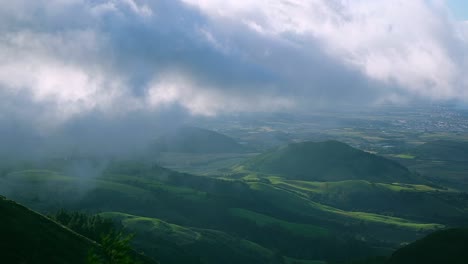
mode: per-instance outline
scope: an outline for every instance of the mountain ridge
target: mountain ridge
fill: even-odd
[[[155,152],[167,152],[190,153],[238,153],[245,152],[246,148],[237,142],[232,138],[223,134],[211,130],[195,127],[182,127],[165,134],[157,139],[151,146],[151,150]]]

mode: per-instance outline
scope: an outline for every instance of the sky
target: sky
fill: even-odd
[[[451,11],[455,17],[456,18],[462,20],[468,20],[468,1],[464,0],[448,0],[448,5],[451,10]]]
[[[410,105],[415,102],[435,103],[453,101],[465,104],[468,100],[468,27],[466,1],[420,0],[173,0],[0,0],[0,133],[0,143],[10,146],[30,145],[39,139],[54,138],[57,145],[67,145],[70,139],[79,142],[89,142],[88,138],[98,137],[100,141],[111,138],[145,138],[142,131],[152,131],[170,123],[181,122],[195,116],[214,117],[223,114],[246,112],[277,112],[312,111],[325,107],[368,106],[390,103]]]

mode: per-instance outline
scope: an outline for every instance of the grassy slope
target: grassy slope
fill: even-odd
[[[272,217],[264,214],[260,214],[252,211],[239,208],[233,208],[229,210],[232,215],[251,221],[260,226],[266,226],[273,225],[278,226],[287,231],[299,236],[316,237],[324,237],[329,235],[329,231],[325,228],[317,226],[305,224],[301,224],[293,223]]]
[[[395,162],[351,147],[343,143],[335,141],[327,141],[325,142],[307,142],[291,144],[267,153],[259,155],[244,163],[236,169],[240,171],[244,170],[268,174],[273,174],[280,175],[289,179],[296,179],[318,181],[365,180],[380,182],[404,182],[406,183],[418,181],[406,168]]]
[[[101,177],[83,180],[79,178],[67,176],[57,172],[27,171],[12,173],[0,180],[0,186],[18,187],[22,192],[13,193],[35,207],[50,210],[53,206],[96,211],[117,211],[154,218],[159,218],[183,226],[194,226],[204,229],[215,229],[239,235],[269,248],[283,248],[285,242],[311,238],[306,236],[298,236],[298,230],[307,226],[320,226],[331,231],[330,237],[341,237],[343,233],[386,240],[390,243],[398,243],[415,239],[424,232],[439,228],[441,225],[409,220],[401,217],[396,217],[356,210],[345,209],[324,203],[309,194],[341,193],[348,188],[361,191],[376,188],[372,184],[365,181],[353,181],[337,183],[323,183],[288,180],[270,177],[247,180],[222,180],[176,173],[157,167],[150,168],[140,164],[119,164],[112,165]],[[415,192],[431,192],[428,186],[410,185],[375,184],[376,186],[393,194],[403,190],[411,190]],[[296,258],[325,259],[332,256],[318,252],[304,258],[301,252],[290,252]],[[240,208],[241,212],[253,212],[241,217],[232,214],[231,208]],[[307,241],[308,245],[325,245],[332,250],[333,243],[328,245],[322,241]],[[270,244],[269,234],[279,237],[282,233],[281,241],[274,241]],[[78,197],[79,199],[64,203],[68,197]],[[214,240],[218,239],[218,233],[210,233]],[[27,198],[28,188],[33,196]],[[269,222],[274,224],[260,225]]]
[[[419,184],[406,184],[394,183],[390,184],[384,183],[374,183],[360,180],[333,182],[314,182],[287,180],[277,177],[268,177],[267,180],[275,186],[321,202],[322,203],[346,210],[361,211],[379,213],[391,213],[398,216],[429,221],[433,221],[438,218],[447,220],[459,218],[461,222],[468,213],[460,208],[467,208],[467,201],[462,199],[463,194],[452,191]]]
[[[375,224],[384,225],[402,228],[415,231],[420,230],[433,230],[443,227],[443,225],[430,223],[420,223],[406,219],[371,213],[355,211],[347,211],[315,202],[302,195],[283,189],[274,187],[273,185],[255,182],[250,184],[254,190],[260,191],[262,195],[269,197],[279,206],[286,210],[301,214],[313,215],[324,219],[335,219],[340,222],[346,223],[351,222],[357,223],[362,221],[369,224]]]
[[[0,197],[0,247],[1,255],[0,259],[2,263],[84,263],[88,252],[92,248],[97,249],[98,245],[85,237],[81,236],[43,216],[20,205],[12,201]]]
[[[137,242],[145,246],[144,250],[150,251],[152,246],[159,244],[163,241],[172,243],[176,245],[192,256],[200,256],[200,263],[218,263],[222,259],[224,263],[281,263],[270,250],[250,241],[233,237],[223,232],[213,230],[183,227],[153,218],[137,216],[128,214],[113,212],[101,213],[102,216],[121,221],[124,226],[137,234]],[[175,261],[172,257],[166,256],[166,263]]]
[[[416,171],[424,176],[436,184],[445,186],[462,191],[468,192],[468,177],[466,177],[466,172],[468,169],[468,142],[444,140],[433,140],[405,151],[415,157],[411,159],[405,159],[398,155],[389,156],[398,160],[413,171]]]
[[[93,190],[85,190],[93,193],[106,193],[113,196],[118,196],[122,199],[135,200],[154,200],[154,192],[164,192],[197,203],[205,204],[206,200],[206,192],[187,187],[170,185],[164,183],[148,177],[135,178],[134,176],[118,175],[109,175],[104,178],[86,180],[86,184],[75,178],[66,176],[53,172],[47,174],[43,171],[27,171],[14,173],[15,181],[9,184],[30,187],[36,189],[34,200],[40,204],[49,201],[57,199],[62,194],[72,194],[71,196],[80,196],[79,190],[75,187],[81,185],[92,186]],[[372,223],[396,225],[412,228],[434,228],[438,225],[423,225],[403,219],[357,211],[349,211],[318,203],[306,196],[303,192],[309,191],[330,194],[343,191],[338,187],[344,185],[349,189],[361,191],[369,186],[362,187],[362,182],[351,181],[343,183],[323,183],[285,180],[284,182],[278,178],[272,178],[271,184],[256,182],[248,182],[248,186],[258,197],[272,201],[278,201],[275,205],[288,211],[295,213],[334,219],[343,220],[343,216],[348,221],[354,219],[360,221],[367,221]],[[394,187],[385,183],[385,189]],[[107,205],[103,204],[101,209],[106,209]],[[405,185],[407,189],[409,185]]]

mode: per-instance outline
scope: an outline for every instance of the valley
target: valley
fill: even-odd
[[[466,145],[446,139],[425,142],[411,147],[415,139],[411,136],[392,148],[378,147],[383,138],[349,131],[360,130],[343,128],[343,134],[330,133],[320,141],[316,141],[319,137],[310,137],[313,141],[304,140],[305,134],[288,134],[284,142],[270,142],[267,150],[258,145],[238,142],[248,142],[247,138],[233,138],[210,130],[182,127],[183,132],[171,132],[170,139],[163,137],[138,159],[104,158],[87,155],[49,158],[34,162],[4,163],[0,177],[0,194],[44,214],[53,214],[62,209],[96,214],[121,224],[127,232],[135,234],[132,244],[136,250],[161,263],[198,263],[202,264],[229,263],[346,263],[360,259],[390,255],[399,248],[436,231],[454,227],[464,227],[468,221],[468,195],[464,190],[465,175],[464,162]]]

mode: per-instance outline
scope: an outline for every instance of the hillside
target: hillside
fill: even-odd
[[[398,182],[407,183],[416,181],[413,174],[403,166],[394,161],[369,153],[353,148],[343,143],[336,141],[326,141],[324,142],[306,142],[290,144],[286,146],[257,156],[242,164],[241,169],[261,173],[279,175],[291,179],[319,181],[366,180],[376,182],[384,182],[389,183]]]
[[[418,173],[428,180],[435,184],[466,192],[468,192],[468,177],[466,177],[468,169],[468,141],[435,140],[407,149],[395,155],[390,155],[389,157],[397,160],[413,171]]]
[[[426,237],[408,245],[398,250],[393,254],[387,264],[411,264],[415,263],[436,264],[442,263],[453,264],[463,264],[467,263],[468,257],[468,229],[447,229],[449,230],[438,231],[431,234]]]
[[[214,230],[195,228],[189,228],[166,222],[158,219],[113,212],[102,213],[101,216],[121,221],[124,226],[136,234],[135,243],[139,244],[141,249],[151,255],[157,255],[162,263],[167,264],[171,264],[182,263],[180,254],[185,254],[185,258],[184,263],[194,263],[215,264],[220,262],[228,264],[247,263],[269,264],[282,263],[281,258],[276,260],[273,252],[250,241],[234,237],[222,232]],[[177,255],[172,254],[174,249],[178,249]],[[170,249],[167,247],[173,245]]]
[[[439,160],[444,161],[468,161],[468,142],[464,142],[443,140],[436,140],[438,141],[433,141],[422,144],[411,150],[411,154],[415,155],[419,159]]]
[[[245,152],[245,147],[241,145],[233,139],[217,132],[205,129],[193,127],[181,127],[176,130],[166,134],[156,140],[156,142],[151,146],[151,150],[155,152],[165,152],[188,153],[236,153]]]
[[[89,249],[98,249],[98,245],[90,240],[69,230],[47,218],[20,205],[4,198],[0,197],[0,257],[2,263],[71,263],[81,264],[85,262]]]
[[[404,242],[411,242],[425,234],[444,227],[450,219],[463,217],[464,198],[458,194],[422,185],[373,183],[364,181],[318,182],[290,180],[275,176],[249,175],[239,179],[215,178],[175,172],[155,165],[128,161],[111,162],[95,177],[69,176],[69,163],[81,163],[65,160],[62,168],[56,164],[53,170],[39,169],[14,169],[0,176],[0,192],[42,212],[53,212],[61,208],[91,212],[122,212],[117,218],[142,235],[135,238],[135,248],[159,260],[163,252],[168,252],[166,260],[174,256],[198,260],[202,263],[213,263],[224,258],[235,259],[240,263],[259,263],[271,260],[271,251],[276,258],[322,261],[348,260],[391,252]],[[224,254],[215,257],[210,249],[215,247]],[[96,168],[103,167],[96,163]],[[434,203],[435,198],[441,202]],[[196,233],[201,235],[189,236]]]

